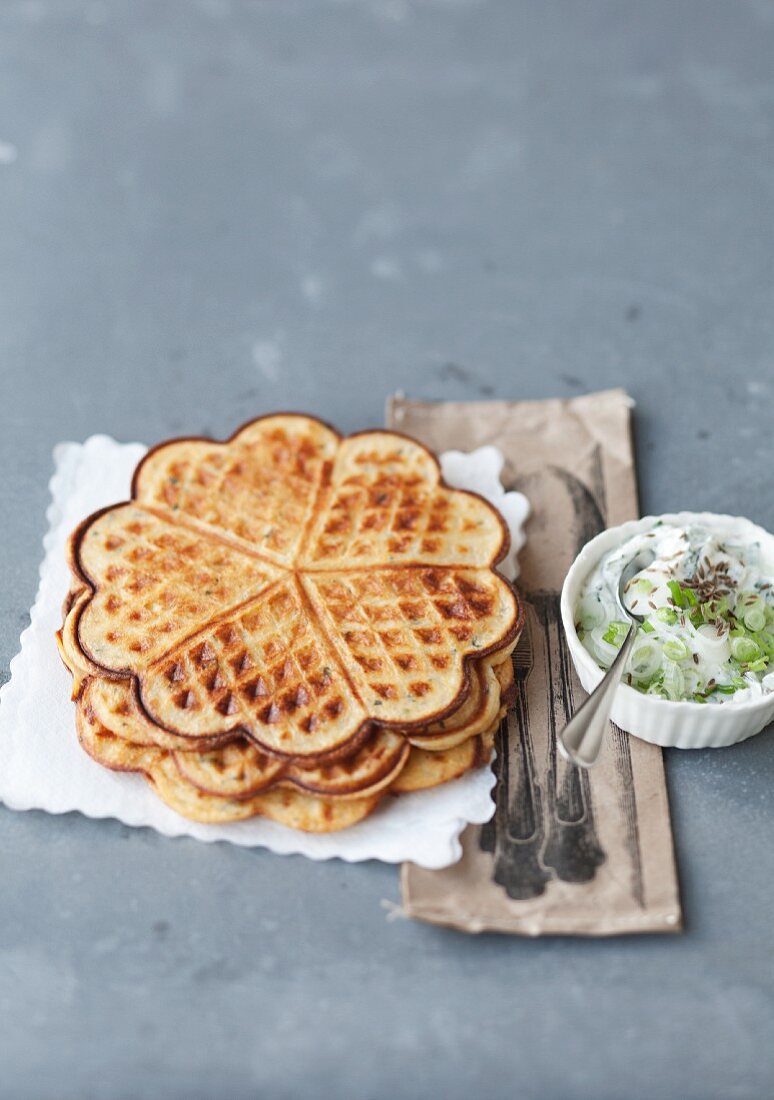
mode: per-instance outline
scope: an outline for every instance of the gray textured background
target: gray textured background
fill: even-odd
[[[379,423],[389,389],[427,398],[566,395],[623,383],[634,395],[643,510],[735,510],[774,527],[770,425],[774,382],[774,5],[766,0],[606,2],[215,0],[4,0],[0,5],[0,487],[3,557],[0,578],[0,669],[4,678],[34,596],[53,443],[99,431],[149,442],[184,431],[224,434],[248,416],[284,406],[314,410],[346,429]],[[731,750],[667,759],[687,923],[684,937],[593,942],[472,938],[387,917],[381,900],[399,898],[394,868],[325,864],[163,838],[110,823],[0,811],[0,1093],[5,1097],[418,1097],[757,1099],[774,1093],[773,744],[769,734]]]

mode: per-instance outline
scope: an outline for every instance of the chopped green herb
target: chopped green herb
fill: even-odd
[[[698,598],[695,592],[690,588],[684,586],[681,590],[685,605],[694,608],[698,607]]]
[[[683,591],[679,583],[675,580],[668,580],[667,585],[671,594],[672,599],[675,605],[680,608],[684,608],[685,605],[683,595]]]
[[[675,606],[681,609],[685,609],[698,606],[699,602],[695,592],[690,588],[681,586],[678,581],[673,579],[666,582],[669,589]]]

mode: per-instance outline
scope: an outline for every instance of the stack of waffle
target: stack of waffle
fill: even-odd
[[[422,446],[394,433],[374,431],[345,438],[310,417],[282,415],[254,420],[224,444],[195,438],[173,441],[151,450],[135,471],[131,500],[90,516],[70,537],[69,554],[73,580],[58,637],[60,652],[73,677],[78,738],[89,755],[110,769],[140,772],[169,807],[197,822],[229,822],[260,814],[297,829],[326,832],[350,826],[370,814],[385,796],[425,789],[451,780],[487,761],[513,678],[510,658],[524,618],[515,591],[494,569],[507,551],[508,534],[497,512],[477,496],[444,486],[435,458]]]

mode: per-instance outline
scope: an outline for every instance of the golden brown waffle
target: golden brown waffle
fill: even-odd
[[[77,729],[81,745],[92,758],[111,770],[137,772],[145,777],[165,803],[182,816],[201,823],[230,823],[256,816],[263,816],[286,826],[308,832],[332,832],[351,826],[364,818],[376,808],[380,799],[379,794],[357,799],[325,799],[292,790],[277,788],[245,799],[234,799],[210,795],[198,789],[182,777],[170,755],[162,750],[133,746],[106,731],[84,707],[77,708]]]
[[[495,670],[482,663],[476,670],[475,677],[472,681],[472,690],[466,701],[451,718],[431,725],[419,733],[410,733],[409,739],[413,746],[431,751],[445,751],[454,747],[489,728],[496,719],[500,703],[499,686]]]
[[[492,666],[498,681],[501,702],[507,705],[511,705],[513,701],[515,679],[512,659],[509,654],[508,659],[498,662],[496,665]]]
[[[79,737],[86,750],[107,767],[141,772],[176,812],[198,821],[235,821],[259,814],[313,832],[344,828],[371,812],[385,792],[397,794],[445,783],[487,760],[512,670],[510,656],[524,617],[514,592],[492,568],[507,550],[507,536],[498,514],[476,496],[445,488],[431,453],[408,439],[384,431],[343,438],[311,418],[281,415],[250,423],[224,445],[202,440],[173,441],[149,453],[135,473],[132,502],[95,514],[75,531],[69,550],[74,579],[58,638],[62,658],[73,673]]]
[[[56,633],[56,643],[61,659],[73,676],[72,699],[78,699],[85,679],[96,670],[91,668],[77,647],[75,636],[78,614],[89,598],[89,591],[84,587],[71,589],[63,604],[63,625]]]
[[[469,694],[480,661],[514,643],[523,615],[514,591],[493,568],[507,550],[507,533],[496,511],[475,495],[447,489],[441,482],[436,461],[421,445],[388,432],[372,432],[346,438],[308,417],[276,416],[252,422],[225,444],[196,440],[175,441],[150,452],[135,474],[132,502],[102,511],[83,523],[72,540],[71,565],[88,594],[77,606],[68,643],[78,655],[75,665],[136,683],[136,701],[151,724],[176,737],[212,741],[244,735],[269,754],[314,761],[337,750],[351,754],[377,727],[422,735],[431,724],[453,716]]]
[[[94,674],[73,645],[74,626],[80,607],[86,597],[84,592],[76,593],[65,602],[67,611],[63,627],[58,636],[62,659],[74,676],[74,697],[79,696],[85,678],[91,677],[89,705],[93,707],[101,721],[113,732],[138,745],[156,745],[160,748],[189,750],[194,746],[201,748],[212,747],[222,742],[222,737],[207,741],[172,734],[153,723],[136,703],[130,680],[109,680]],[[502,652],[479,662],[471,671],[470,691],[464,702],[451,717],[425,727],[421,735],[412,735],[411,742],[430,751],[443,751],[461,743],[485,729],[495,720],[500,704],[499,692],[495,688],[496,682],[503,691],[508,682],[512,683],[512,662]],[[235,731],[230,738],[235,739],[240,736]]]
[[[227,780],[216,793],[202,788],[180,767],[180,756],[198,757],[198,753],[170,753],[155,746],[142,746],[128,742],[105,727],[88,704],[88,687],[77,708],[76,724],[81,745],[92,758],[110,770],[136,772],[144,776],[166,804],[186,818],[203,823],[227,823],[262,816],[303,831],[330,832],[355,824],[374,810],[385,793],[398,794],[427,789],[456,779],[469,769],[483,765],[491,757],[493,730],[471,739],[459,748],[444,753],[429,753],[412,748],[408,763],[396,779],[385,782],[381,788],[353,797],[326,797],[277,784],[258,793],[247,793],[239,780],[239,752],[244,766],[248,760],[244,750],[255,751],[254,747],[240,742],[215,750],[216,754],[227,754],[225,767],[214,769]]]
[[[391,794],[402,794],[431,788],[451,781],[471,770],[482,766],[491,758],[497,722],[491,729],[446,751],[429,752],[416,748],[412,748],[412,753],[406,766],[390,787]]]
[[[393,795],[443,784],[484,763],[491,753],[492,730],[468,738],[455,749],[431,752],[409,747],[399,735],[382,732],[350,759],[329,766],[301,768],[259,752],[254,745],[241,738],[227,745],[195,751],[172,751],[170,756],[184,780],[205,794],[229,801],[241,801],[281,784],[329,798],[363,798],[388,788]],[[99,730],[99,749],[91,748],[91,753],[116,768],[145,771],[148,775],[167,754],[155,755],[159,745],[152,739],[169,737],[172,749],[179,743],[138,716],[131,705],[131,687],[127,681],[109,681],[88,677],[78,705],[89,728]],[[177,783],[166,763],[155,785],[168,791],[175,806],[197,814],[219,812],[218,820],[237,820],[245,811],[203,801]],[[510,661],[497,665],[489,674],[507,683]]]
[[[191,748],[189,743],[181,747],[178,739],[165,741],[165,731],[154,731],[143,718],[138,719],[132,706],[130,685],[126,682],[111,682],[90,677],[85,686],[77,704],[107,732],[139,750],[146,748],[163,748],[173,752],[174,759],[182,775],[205,792],[237,798],[246,797],[279,782],[326,797],[347,797],[375,792],[388,785],[399,773],[409,757],[410,747],[403,737],[390,731],[376,730],[361,749],[344,760],[305,766],[264,753],[246,739],[240,737],[226,745]]]
[[[136,703],[132,681],[107,679],[97,674],[74,646],[74,627],[79,609],[88,595],[83,592],[65,600],[66,613],[63,626],[56,636],[61,659],[73,677],[72,699],[79,700],[88,690],[88,704],[95,712],[100,721],[116,735],[140,747],[154,746],[166,749],[189,749],[194,744],[203,751],[222,743],[222,739],[198,739],[194,742],[187,738],[172,734],[151,722]]]
[[[228,537],[251,553],[258,551],[259,559],[292,569],[298,558],[303,536],[316,515],[321,486],[327,482],[341,442],[337,433],[313,417],[282,415],[261,418],[244,426],[225,444],[203,439],[172,440],[151,450],[137,468],[132,485],[132,498],[168,517],[171,512],[193,526],[210,530],[219,542]]]
[[[358,752],[348,759],[326,765],[305,768],[265,756],[251,743],[244,739],[206,753],[194,752],[174,752],[174,759],[179,771],[192,784],[207,793],[242,798],[273,785],[287,786],[326,798],[358,798],[373,794],[390,786],[403,769],[410,756],[410,745],[397,735],[382,730]]]

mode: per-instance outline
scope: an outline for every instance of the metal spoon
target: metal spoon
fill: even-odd
[[[629,621],[630,627],[619,651],[603,679],[581,706],[559,736],[558,746],[563,756],[576,765],[588,768],[595,763],[599,755],[608,724],[614,696],[637,634],[637,628],[644,620],[644,616],[638,615],[624,607],[623,596],[629,583],[637,573],[651,564],[655,556],[651,550],[643,549],[625,567],[620,578],[617,594],[617,602],[624,621]]]

